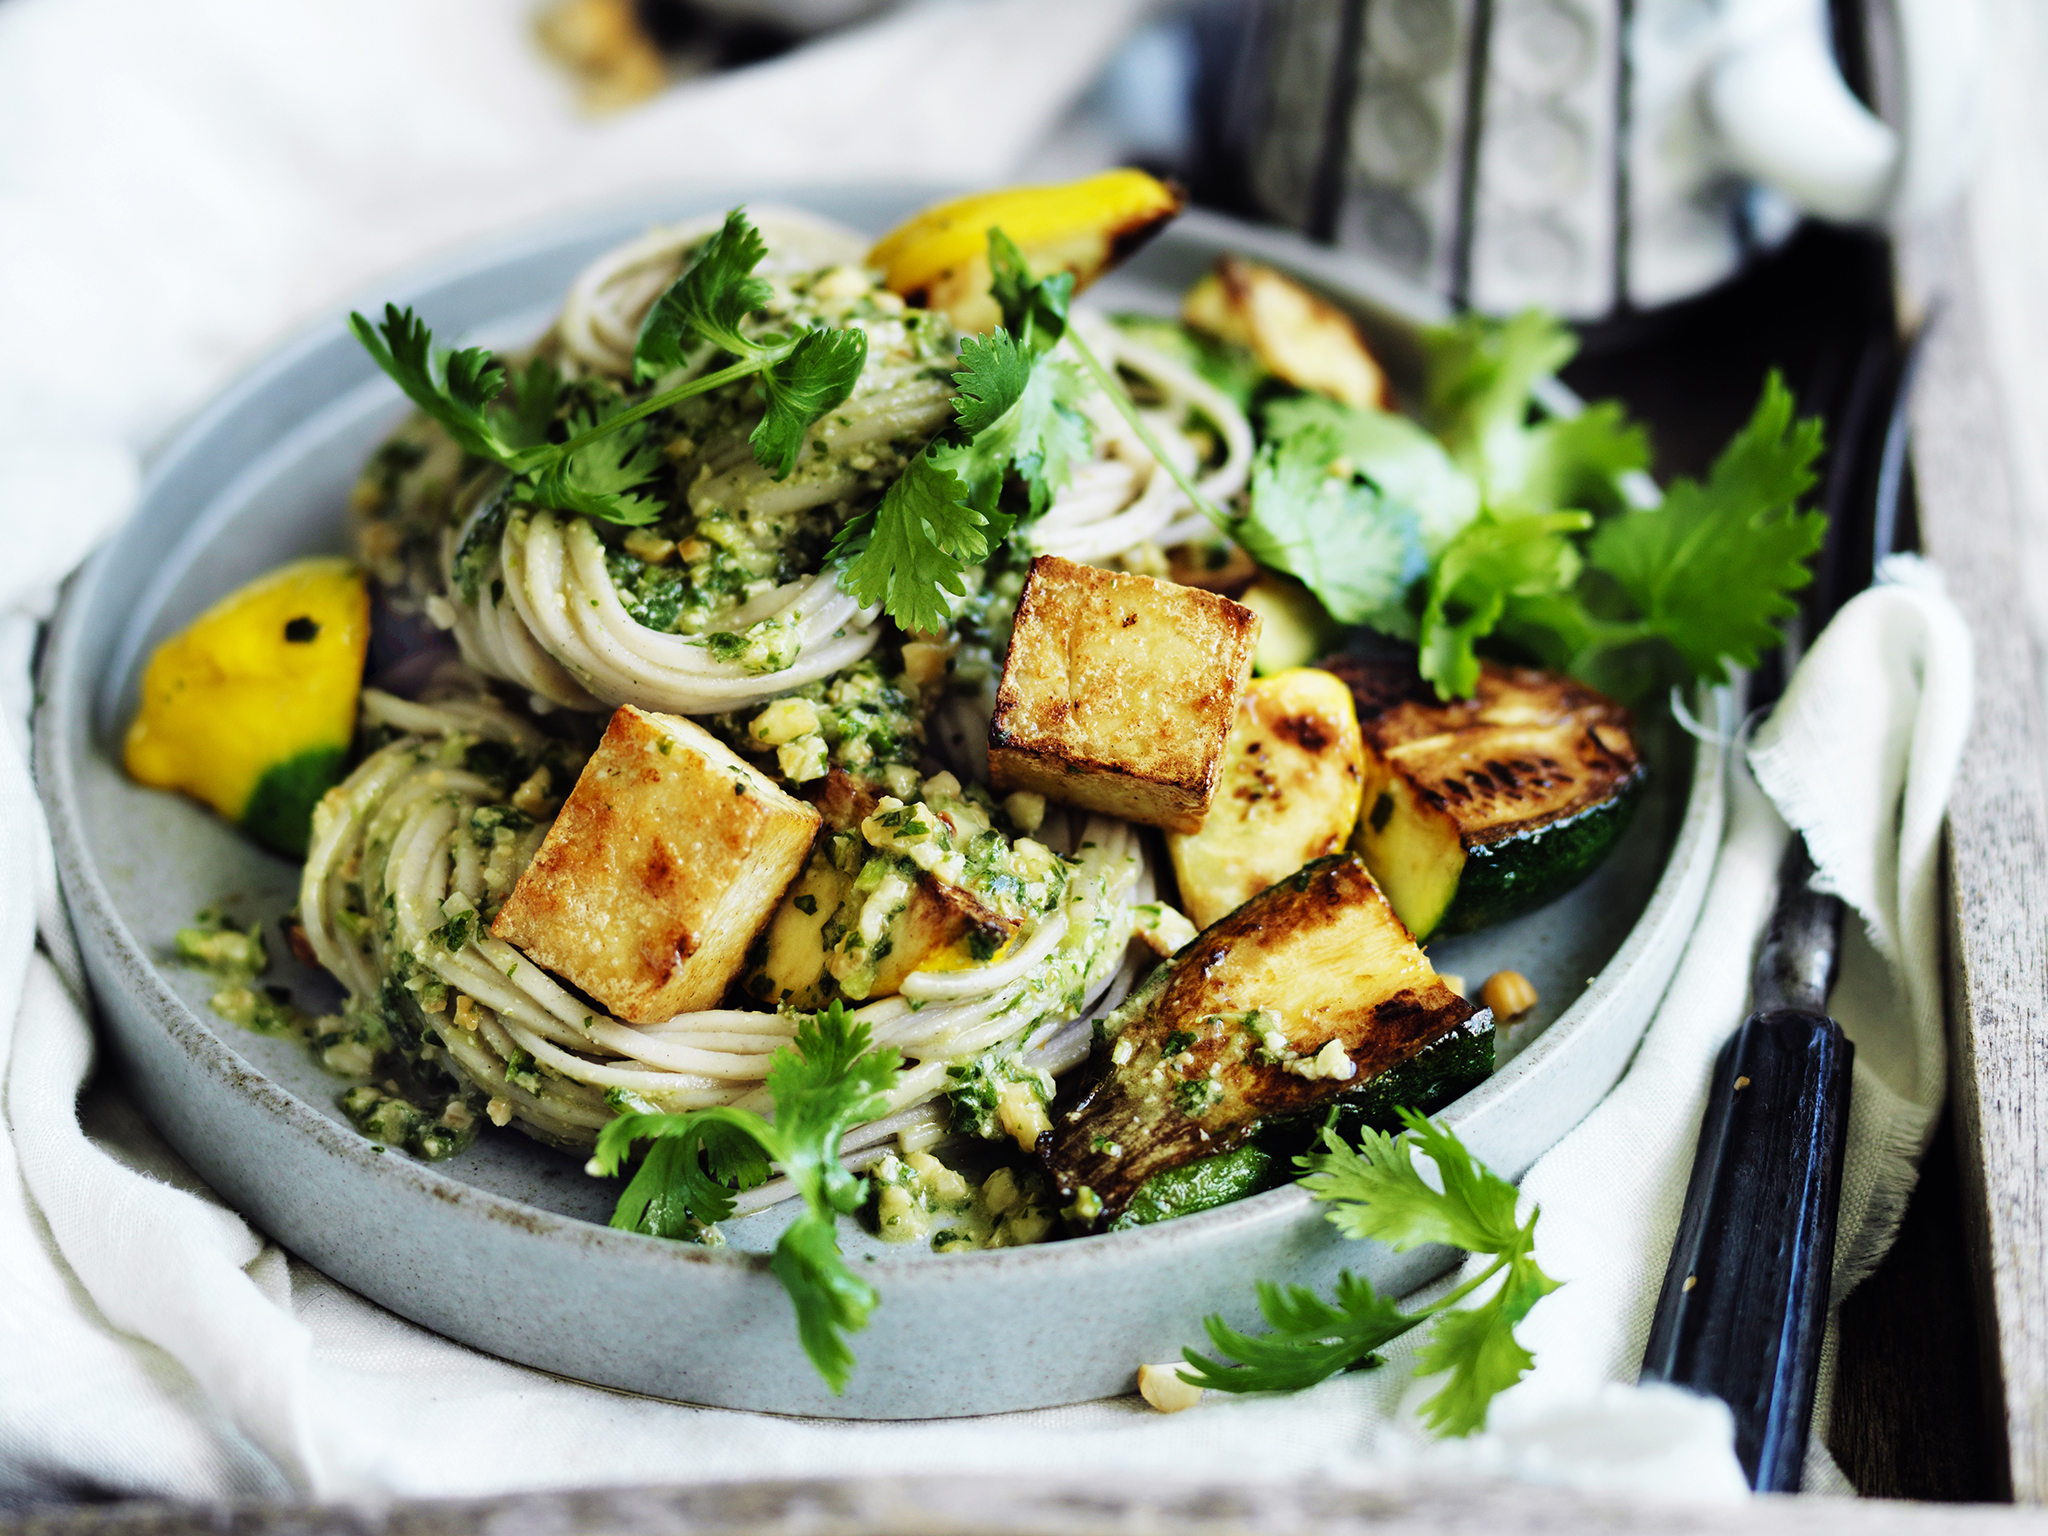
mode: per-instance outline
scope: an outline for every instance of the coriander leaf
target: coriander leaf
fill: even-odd
[[[1002,314],[1004,327],[1021,359],[1032,366],[1029,380],[1012,408],[1007,438],[986,445],[987,463],[999,455],[1007,458],[1028,485],[1031,516],[1042,514],[1071,477],[1072,466],[1091,452],[1092,432],[1082,406],[1087,386],[1076,368],[1045,356],[1069,333],[1069,313],[1074,284],[1073,273],[1062,271],[1034,280],[1021,250],[997,227],[987,232],[992,294]],[[1075,333],[1074,347],[1092,371],[1101,376],[1102,368]],[[977,486],[987,478],[984,473],[962,475]],[[1111,396],[1122,410],[1129,404],[1118,394]],[[1133,419],[1143,439],[1147,430]]]
[[[830,554],[843,562],[841,584],[863,604],[879,604],[906,630],[930,633],[945,631],[953,617],[945,594],[961,597],[967,593],[962,574],[967,566],[983,561],[1009,529],[1010,519],[999,513],[983,514],[969,502],[969,488],[927,447],[891,486],[877,506],[847,522],[836,539]]]
[[[638,1141],[654,1143],[614,1208],[611,1226],[668,1236],[696,1236],[703,1223],[725,1219],[734,1209],[732,1190],[762,1183],[772,1160],[800,1191],[807,1208],[784,1233],[770,1263],[789,1294],[805,1351],[834,1392],[842,1391],[855,1360],[842,1335],[864,1326],[878,1299],[874,1291],[847,1267],[836,1241],[836,1214],[858,1206],[866,1184],[839,1162],[839,1143],[849,1126],[884,1113],[902,1067],[895,1049],[873,1050],[869,1028],[849,1020],[837,1001],[798,1027],[794,1044],[776,1050],[766,1080],[776,1115],[772,1121],[748,1110],[723,1105],[680,1114],[631,1113],[619,1116],[601,1129],[589,1169],[600,1175],[616,1174]]]
[[[679,1138],[663,1138],[652,1145],[618,1203],[617,1211],[627,1216],[630,1229],[673,1240],[690,1240],[700,1234],[708,1221],[724,1218],[710,1214],[708,1203],[699,1201],[695,1206],[685,1192],[693,1178],[688,1164],[697,1150]],[[702,1217],[695,1213],[700,1209],[708,1213]]]
[[[1043,358],[1034,369],[1033,376],[1019,405],[1020,427],[1011,460],[1030,493],[1030,515],[1041,515],[1070,480],[1075,465],[1089,458],[1093,450],[1093,429],[1082,407],[1089,388],[1081,370],[1063,359]]]
[[[1217,1353],[1239,1362],[1234,1366],[1185,1350],[1190,1382],[1225,1391],[1294,1390],[1315,1384],[1340,1370],[1378,1366],[1377,1349],[1419,1325],[1431,1323],[1432,1335],[1418,1351],[1417,1375],[1447,1374],[1443,1384],[1421,1409],[1426,1420],[1438,1433],[1465,1434],[1483,1425],[1492,1396],[1515,1383],[1534,1361],[1513,1332],[1537,1300],[1557,1287],[1532,1257],[1537,1214],[1518,1224],[1515,1188],[1476,1162],[1448,1128],[1402,1108],[1405,1131],[1398,1139],[1368,1131],[1355,1150],[1326,1128],[1323,1151],[1296,1160],[1311,1196],[1330,1205],[1329,1217],[1348,1237],[1384,1240],[1400,1252],[1427,1243],[1449,1244],[1493,1259],[1480,1272],[1416,1314],[1407,1314],[1347,1271],[1340,1275],[1334,1303],[1305,1288],[1258,1284],[1259,1307],[1271,1331],[1258,1337],[1241,1334],[1212,1314],[1204,1326]],[[1435,1163],[1441,1189],[1424,1180],[1411,1160],[1419,1150]],[[1499,1276],[1499,1285],[1484,1301],[1462,1309],[1457,1305]]]
[[[839,1249],[832,1217],[812,1209],[799,1216],[784,1232],[771,1255],[770,1266],[791,1299],[795,1311],[800,1342],[815,1367],[835,1394],[842,1392],[857,1360],[843,1335],[863,1329],[879,1299],[874,1289],[848,1267]]]
[[[1525,509],[1542,511],[1571,508],[1618,512],[1625,504],[1617,485],[1623,475],[1646,469],[1650,458],[1648,438],[1642,428],[1627,422],[1620,403],[1610,401],[1588,406],[1575,417],[1552,417],[1529,428],[1522,435],[1515,475],[1495,479],[1494,494],[1496,502],[1511,501]]]
[[[1193,1370],[1181,1373],[1194,1384],[1227,1392],[1302,1390],[1342,1370],[1379,1363],[1374,1352],[1424,1320],[1422,1315],[1403,1314],[1393,1302],[1379,1296],[1370,1283],[1345,1271],[1339,1275],[1334,1306],[1306,1287],[1257,1282],[1259,1309],[1272,1332],[1252,1337],[1230,1328],[1218,1314],[1205,1319],[1204,1328],[1217,1353],[1239,1363],[1232,1367],[1188,1349],[1183,1356]]]
[[[1493,590],[1477,597],[1458,619],[1452,620],[1434,609],[1426,609],[1418,640],[1418,669],[1432,683],[1440,700],[1471,697],[1480,674],[1475,646],[1498,626],[1508,604],[1505,594]]]
[[[379,366],[420,409],[444,426],[464,452],[507,465],[513,461],[514,446],[501,440],[485,410],[505,386],[505,373],[487,349],[473,348],[452,352],[437,366],[432,355],[432,332],[411,310],[387,304],[383,323],[374,327],[361,313],[351,312],[350,329]]]
[[[653,523],[665,508],[660,499],[631,493],[655,474],[664,462],[661,451],[649,441],[646,426],[636,423],[626,429],[598,437],[533,473],[528,489],[531,499],[539,505],[634,527]],[[596,422],[579,415],[570,424],[572,437],[606,424],[601,416]]]
[[[1230,535],[1262,564],[1292,574],[1310,588],[1333,617],[1344,623],[1362,623],[1398,605],[1404,590],[1426,568],[1413,514],[1347,474],[1330,472],[1339,455],[1337,435],[1325,426],[1311,425],[1262,446],[1251,470],[1248,513],[1230,524]]]
[[[1355,1151],[1327,1127],[1322,1134],[1324,1149],[1300,1160],[1309,1171],[1300,1182],[1312,1198],[1330,1204],[1329,1220],[1348,1237],[1379,1239],[1401,1252],[1429,1244],[1444,1244],[1475,1252],[1505,1253],[1520,1246],[1521,1228],[1516,1219],[1517,1189],[1475,1161],[1451,1131],[1405,1109],[1400,1115],[1408,1130],[1399,1140],[1371,1129],[1363,1132]],[[1439,1175],[1441,1191],[1424,1182],[1411,1157],[1416,1150],[1429,1156]]]
[[[756,1188],[767,1181],[771,1171],[770,1157],[753,1135],[751,1122],[735,1123],[713,1117],[702,1120],[698,1141],[703,1150],[705,1167],[710,1177],[722,1186],[740,1190]]]
[[[1588,407],[1577,415],[1529,423],[1535,385],[1571,359],[1578,341],[1555,317],[1530,309],[1503,322],[1470,315],[1424,338],[1430,355],[1425,392],[1430,420],[1457,463],[1480,483],[1488,506],[1533,511],[1589,507],[1608,512],[1625,505],[1618,484],[1621,475],[1647,467],[1650,447],[1643,430],[1628,423],[1619,404],[1610,402]]]
[[[1603,523],[1590,542],[1590,563],[1613,579],[1637,609],[1643,629],[1670,642],[1698,676],[1724,682],[1728,665],[1754,666],[1760,652],[1779,643],[1778,621],[1797,611],[1791,594],[1811,580],[1805,561],[1822,545],[1826,524],[1822,513],[1795,511],[1796,502],[1814,482],[1812,463],[1822,447],[1822,428],[1816,419],[1794,420],[1794,400],[1776,372],[1770,374],[1751,420],[1717,459],[1704,485],[1688,479],[1675,482],[1658,508],[1632,511]]]
[[[1264,410],[1264,428],[1268,439],[1288,437],[1314,426],[1333,434],[1337,452],[1353,471],[1375,484],[1390,501],[1413,509],[1424,551],[1433,555],[1477,515],[1481,499],[1477,482],[1453,462],[1442,444],[1408,417],[1388,412],[1362,410],[1323,396],[1310,394],[1277,399]]]
[[[545,356],[535,356],[526,367],[511,376],[511,408],[493,407],[487,414],[493,430],[499,442],[522,449],[545,444],[562,392],[562,378],[554,364]]]
[[[634,381],[645,382],[688,365],[688,348],[708,343],[743,358],[758,344],[740,333],[741,321],[770,302],[774,291],[768,280],[750,275],[766,254],[765,242],[740,207],[730,210],[721,229],[699,245],[688,266],[648,310],[635,344]]]
[[[1079,405],[1086,389],[1077,371],[1064,361],[1031,355],[1000,329],[987,338],[965,337],[961,349],[962,369],[953,376],[962,393],[954,399],[957,427],[969,440],[944,463],[969,487],[969,499],[984,512],[993,508],[1005,473],[1013,466],[1028,485],[1032,516],[1041,513],[1070,477],[1073,464],[1092,450],[1092,434]]]
[[[1618,644],[1640,636],[1634,624],[1604,620],[1593,615],[1575,587],[1569,590],[1517,595],[1507,598],[1492,632],[1536,657],[1545,666],[1556,671],[1570,671],[1590,683],[1584,672],[1588,650],[1611,638]]]
[[[1072,403],[1082,386],[1065,363],[1031,355],[1000,328],[988,337],[968,337],[962,343],[954,426],[914,458],[876,507],[849,520],[836,539],[831,554],[843,562],[842,585],[864,604],[879,603],[904,628],[925,632],[943,631],[953,619],[946,595],[963,596],[965,567],[987,559],[1015,521],[996,507],[1004,476],[1013,466],[1026,481],[1033,512],[1042,510],[1070,474],[1072,462],[1090,451],[1086,422]]]
[[[1520,1257],[1509,1261],[1502,1284],[1492,1297],[1473,1308],[1440,1312],[1429,1340],[1418,1351],[1416,1372],[1423,1377],[1449,1371],[1447,1380],[1420,1408],[1426,1423],[1440,1434],[1464,1435],[1483,1427],[1492,1397],[1515,1384],[1534,1363],[1534,1357],[1516,1338],[1513,1331],[1539,1298],[1558,1287],[1530,1258]]]
[[[687,1114],[629,1113],[618,1116],[601,1128],[592,1161],[600,1174],[616,1174],[640,1139],[654,1143],[617,1203],[611,1222],[612,1226],[668,1237],[694,1236],[702,1225],[729,1218],[733,1209],[731,1190],[755,1187],[766,1180],[769,1154],[753,1135],[759,1117],[729,1107],[713,1107]]]
[[[808,429],[818,420],[848,398],[865,365],[869,338],[858,328],[813,328],[801,332],[788,356],[767,366],[759,376],[767,401],[766,411],[749,439],[758,460],[777,480],[785,478],[794,467]]]
[[[710,344],[758,371],[766,402],[765,413],[749,438],[758,462],[780,480],[793,470],[808,428],[849,396],[867,360],[867,335],[857,328],[811,327],[791,336],[775,332],[749,336],[740,329],[744,320],[774,299],[774,286],[751,273],[766,254],[765,242],[740,208],[734,208],[719,231],[699,245],[688,266],[650,308],[635,344],[634,378],[641,383],[690,366],[689,349]]]
[[[952,400],[957,427],[971,438],[989,430],[1015,409],[1032,377],[1032,360],[1006,332],[1000,329],[987,337],[969,336],[962,339],[959,356],[961,366],[952,377],[960,393]]]
[[[785,1144],[777,1160],[816,1210],[825,1202],[844,1212],[856,1209],[864,1185],[839,1162],[838,1143],[847,1129],[888,1112],[888,1092],[901,1072],[902,1057],[895,1048],[872,1049],[870,1028],[847,1020],[842,1003],[835,999],[829,1009],[798,1027],[794,1045],[776,1050],[765,1081],[776,1107],[776,1128]]]
[[[1526,450],[1522,442],[1535,382],[1556,372],[1577,350],[1576,338],[1554,317],[1533,308],[1502,321],[1471,314],[1424,334],[1428,354],[1425,393],[1428,420],[1457,462],[1490,490],[1496,478],[1513,483]]]
[[[646,440],[645,420],[683,399],[758,374],[767,406],[750,439],[758,461],[780,480],[792,470],[809,426],[848,397],[866,361],[867,337],[859,328],[811,328],[795,334],[743,335],[740,324],[774,298],[773,285],[751,274],[765,254],[765,243],[739,207],[716,233],[700,244],[685,270],[651,307],[635,344],[634,379],[638,384],[690,366],[689,348],[711,346],[734,354],[733,365],[686,379],[669,389],[571,423],[567,441],[551,444],[547,437],[564,390],[554,364],[538,357],[514,379],[510,408],[492,405],[506,383],[504,369],[483,348],[456,352],[436,370],[430,332],[410,311],[388,306],[381,328],[352,313],[351,329],[377,362],[421,408],[441,422],[464,450],[529,477],[521,489],[537,505],[628,525],[651,523],[663,509],[661,501],[632,492],[660,468],[660,455]]]
[[[1056,345],[1066,332],[1074,281],[1072,273],[1062,271],[1034,281],[1021,250],[997,227],[987,232],[992,294],[1002,314],[1003,325],[1030,355],[1042,354]]]
[[[1571,592],[1581,567],[1581,556],[1567,535],[1590,526],[1591,516],[1580,512],[1506,513],[1487,510],[1446,546],[1431,572],[1421,628],[1419,668],[1443,699],[1472,694],[1479,673],[1474,643],[1492,631],[1515,600],[1556,598]]]

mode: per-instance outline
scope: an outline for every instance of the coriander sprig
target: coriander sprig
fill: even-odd
[[[764,1183],[773,1164],[798,1188],[806,1207],[777,1242],[770,1265],[793,1302],[802,1347],[834,1393],[842,1392],[856,1361],[844,1335],[862,1329],[880,1298],[846,1263],[836,1238],[837,1216],[860,1208],[867,1184],[840,1163],[839,1144],[847,1129],[887,1112],[889,1094],[900,1078],[903,1058],[893,1047],[873,1048],[869,1026],[853,1023],[838,1002],[798,1026],[793,1047],[777,1048],[765,1080],[775,1108],[772,1121],[748,1110],[722,1105],[683,1113],[625,1113],[608,1123],[599,1134],[590,1171],[614,1176],[640,1141],[651,1145],[617,1203],[610,1225],[668,1238],[694,1238],[705,1226],[732,1216],[735,1192]]]
[[[1071,366],[1047,355],[1065,334],[1071,274],[1032,281],[1016,248],[996,229],[989,234],[994,292],[1005,322],[987,337],[966,337],[960,348],[954,424],[924,448],[875,507],[848,521],[833,544],[832,555],[843,563],[841,584],[862,603],[878,603],[906,630],[943,631],[952,620],[947,596],[965,596],[965,569],[988,559],[1019,519],[998,506],[1004,480],[1013,469],[1027,487],[1029,516],[1040,514],[1091,447],[1090,429],[1080,409],[1081,385]]]
[[[1373,623],[1392,628],[1407,586],[1428,568],[1416,515],[1366,481],[1329,471],[1339,452],[1336,436],[1320,426],[1264,443],[1251,465],[1247,515],[1227,522],[1224,529],[1261,565],[1295,575],[1311,588],[1331,616],[1344,624]]]
[[[1399,1112],[1407,1131],[1397,1138],[1368,1129],[1354,1149],[1326,1127],[1323,1150],[1298,1159],[1309,1195],[1330,1205],[1329,1220],[1348,1237],[1379,1239],[1399,1251],[1436,1243],[1491,1257],[1491,1263],[1438,1300],[1411,1315],[1347,1271],[1340,1275],[1333,1302],[1304,1287],[1258,1283],[1259,1307],[1272,1332],[1248,1337],[1212,1314],[1203,1323],[1212,1347],[1235,1366],[1187,1349],[1185,1379],[1202,1387],[1231,1392],[1299,1390],[1343,1370],[1378,1366],[1378,1349],[1418,1326],[1434,1321],[1432,1336],[1418,1353],[1418,1375],[1448,1373],[1444,1384],[1421,1408],[1425,1420],[1438,1432],[1463,1435],[1483,1426],[1492,1396],[1517,1382],[1534,1361],[1513,1332],[1537,1300],[1557,1287],[1534,1261],[1536,1212],[1517,1222],[1517,1189],[1476,1161],[1449,1129],[1405,1108]],[[1432,1160],[1442,1188],[1429,1184],[1412,1161],[1417,1150]],[[1498,1287],[1474,1307],[1458,1305],[1498,1277]]]
[[[758,377],[767,408],[750,438],[757,460],[779,480],[791,473],[809,427],[848,397],[865,364],[868,338],[859,328],[804,327],[791,332],[746,333],[743,323],[773,300],[773,287],[754,273],[767,247],[742,210],[736,207],[651,308],[636,340],[633,375],[637,385],[689,370],[722,353],[736,360],[720,369],[696,374],[629,405],[622,394],[606,410],[570,418],[564,442],[545,440],[564,395],[561,376],[542,358],[511,379],[512,408],[498,405],[509,375],[487,348],[466,348],[436,358],[431,330],[411,311],[389,304],[379,325],[354,312],[349,326],[371,356],[417,406],[443,425],[465,452],[498,464],[521,479],[519,495],[537,505],[631,525],[650,523],[664,510],[658,498],[634,492],[660,467],[660,450],[646,440],[644,420],[687,399],[747,377]]]

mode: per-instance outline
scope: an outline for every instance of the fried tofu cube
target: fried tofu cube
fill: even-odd
[[[990,769],[998,793],[1025,789],[1073,805],[1176,831],[1198,830],[1216,792],[1220,763],[1250,671],[1261,625],[1256,612],[1217,594],[1150,577],[1094,568],[1052,556],[1035,559],[1022,594],[990,728]]]
[[[1227,255],[1185,295],[1181,317],[1186,325],[1250,349],[1262,364],[1283,380],[1361,409],[1392,410],[1393,398],[1386,375],[1350,317],[1334,305],[1273,268]]]
[[[742,965],[749,947],[803,865],[821,820],[816,808],[795,799],[687,718],[620,707],[537,853],[492,924],[492,933],[574,984],[623,1019],[646,1024],[717,1004]]]

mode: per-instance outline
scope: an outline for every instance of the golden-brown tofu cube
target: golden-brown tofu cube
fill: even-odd
[[[718,1003],[741,966],[747,950],[803,864],[821,819],[815,808],[795,799],[688,719],[620,707],[536,855],[492,924],[492,933],[565,978],[627,1021],[656,1022]]]
[[[1145,576],[1104,570],[1044,555],[1034,561],[1022,595],[990,729],[990,768],[997,791],[1030,790],[1070,804],[1182,832],[1198,830],[1216,791],[1219,765],[1250,671],[1261,622],[1253,611],[1220,595]]]
[[[1185,295],[1181,318],[1186,325],[1249,348],[1262,364],[1285,381],[1362,409],[1391,410],[1394,400],[1385,374],[1348,314],[1273,268],[1234,257],[1225,257]]]

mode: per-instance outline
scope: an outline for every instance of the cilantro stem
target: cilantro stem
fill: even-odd
[[[732,381],[761,372],[793,351],[794,341],[783,347],[763,351],[752,358],[695,378],[645,400],[609,418],[553,449],[549,458],[537,461],[535,467],[540,468],[567,458],[591,442],[693,396],[710,391]]]
[[[1496,1255],[1493,1262],[1486,1269],[1414,1315],[1416,1326],[1436,1315],[1450,1309],[1519,1257],[1517,1252],[1504,1252]]]
[[[1233,523],[1200,493],[1163,447],[1139,414],[1135,404],[1121,384],[1091,350],[1076,328],[1069,327],[1065,335],[1100,387],[1158,463],[1188,499],[1191,505],[1227,535],[1232,531]]]

